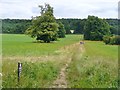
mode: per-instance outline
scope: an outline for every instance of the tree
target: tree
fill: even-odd
[[[59,20],[58,25],[59,25],[58,30],[59,28],[58,34],[59,39],[60,38],[64,38],[65,36],[66,31],[65,30],[64,26]]]
[[[88,16],[88,18],[85,24],[84,29],[84,39],[87,40],[103,40],[103,36],[106,35],[110,35],[110,27],[108,23],[103,19],[97,18],[99,17],[92,16]]]
[[[114,24],[114,26],[110,26],[111,35],[112,34],[118,35],[118,25],[115,26]]]
[[[58,23],[57,25],[55,18],[53,14],[53,9],[49,4],[45,4],[45,7],[39,5],[39,6],[41,10],[41,16],[40,16],[33,18],[32,19],[32,26],[29,27],[26,31],[26,33],[30,35],[30,36],[34,38],[35,36],[36,40],[43,40],[44,42],[48,42],[52,41],[57,40]]]

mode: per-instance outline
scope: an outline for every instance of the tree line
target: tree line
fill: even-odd
[[[31,25],[31,20],[23,19],[3,19],[2,22],[2,33],[15,34],[23,34],[27,28]]]
[[[3,19],[2,22],[2,33],[17,34],[24,34],[26,29],[32,24],[32,20],[24,19]],[[61,19],[56,19],[57,22],[60,22],[58,21],[62,22],[62,23],[64,26],[66,33],[66,34],[70,34],[71,33],[70,30],[75,30],[74,33],[75,34],[83,34],[84,26],[87,19],[68,19],[63,18]],[[109,24],[110,25],[110,29],[111,33],[117,35],[118,33],[118,19],[105,19]]]

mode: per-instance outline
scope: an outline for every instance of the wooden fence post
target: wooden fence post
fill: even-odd
[[[20,76],[22,69],[22,63],[18,62],[18,83],[20,80]]]

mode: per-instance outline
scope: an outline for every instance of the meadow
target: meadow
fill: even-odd
[[[69,58],[71,59],[71,63],[69,65],[66,70],[66,76],[68,87],[77,88],[117,88],[118,84],[118,46],[116,45],[106,45],[102,42],[92,41],[84,41],[84,44],[82,45],[79,44],[79,41],[82,40],[83,36],[81,35],[66,35],[66,38],[58,39],[58,41],[49,43],[37,43],[34,39],[29,37],[29,36],[18,34],[3,34],[2,37],[2,76],[3,74],[2,80],[2,84],[3,88],[44,88],[51,87],[59,74],[59,73],[61,69],[67,62]],[[22,70],[20,82],[17,82],[17,64],[19,60],[22,64]]]
[[[84,51],[82,55],[82,59],[80,56],[81,52],[76,50],[76,54],[73,57],[72,63],[71,64],[68,68],[67,78],[69,87],[76,88],[118,88],[118,46],[114,45],[106,45],[102,42],[98,41],[85,41],[84,47]]]
[[[65,46],[68,45],[72,44],[79,41],[82,38],[78,35],[66,35],[66,38],[64,39],[58,39],[58,41],[49,43],[37,43],[35,39],[34,38],[30,38],[30,37],[23,34],[24,35],[16,34],[3,34],[2,37],[2,43],[3,47],[2,48],[3,56],[32,56],[30,55],[35,56],[44,55],[53,54],[54,54],[56,50],[59,50],[60,48]]]
[[[2,39],[2,56],[3,54],[2,61],[3,66],[2,69],[2,73],[3,75],[2,80],[2,84],[4,88],[8,88],[13,87],[11,88],[17,87],[15,88],[25,87],[34,88],[43,87],[41,88],[49,87],[53,84],[52,83],[57,77],[62,66],[67,62],[67,58],[70,57],[70,49],[68,49],[69,45],[79,42],[82,37],[82,35],[66,35],[66,38],[62,39],[58,39],[58,41],[49,43],[36,43],[35,39],[33,39],[27,36],[18,34],[3,34]],[[17,64],[19,60],[23,64],[22,67],[21,79],[19,83],[17,81]]]

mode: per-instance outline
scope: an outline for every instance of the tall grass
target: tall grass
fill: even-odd
[[[67,35],[66,38],[59,39],[58,41],[50,43],[35,43],[34,44],[35,40],[29,37],[24,35],[14,34],[4,34],[3,37],[3,52],[2,75],[3,73],[2,80],[2,84],[3,88],[44,88],[51,87],[53,83],[53,82],[57,77],[59,74],[60,70],[67,61],[67,58],[70,57],[69,54],[70,48],[68,48],[69,46],[70,45],[77,42],[81,39],[81,35]],[[17,77],[17,65],[18,61],[22,62],[22,71],[20,81],[18,84]]]
[[[101,42],[98,42],[86,41],[84,47],[85,47],[85,51],[82,56],[82,58],[80,54],[82,53],[78,50],[80,49],[76,49],[76,53],[74,54],[72,62],[69,67],[67,73],[68,86],[74,88],[117,88],[118,86],[118,59],[117,61],[118,55],[117,46],[110,46],[106,45]]]
[[[7,64],[3,63],[3,78],[2,82],[3,82],[2,84],[4,88],[45,88],[49,87],[52,83],[51,82],[57,77],[59,70],[59,66],[51,62],[42,63],[36,62],[38,63],[26,62],[21,62],[23,63],[22,66],[22,70],[20,78],[20,82],[18,82],[17,71],[18,73],[17,66],[17,61],[16,63],[14,62],[7,62]],[[9,68],[9,71],[5,69],[8,68]]]

